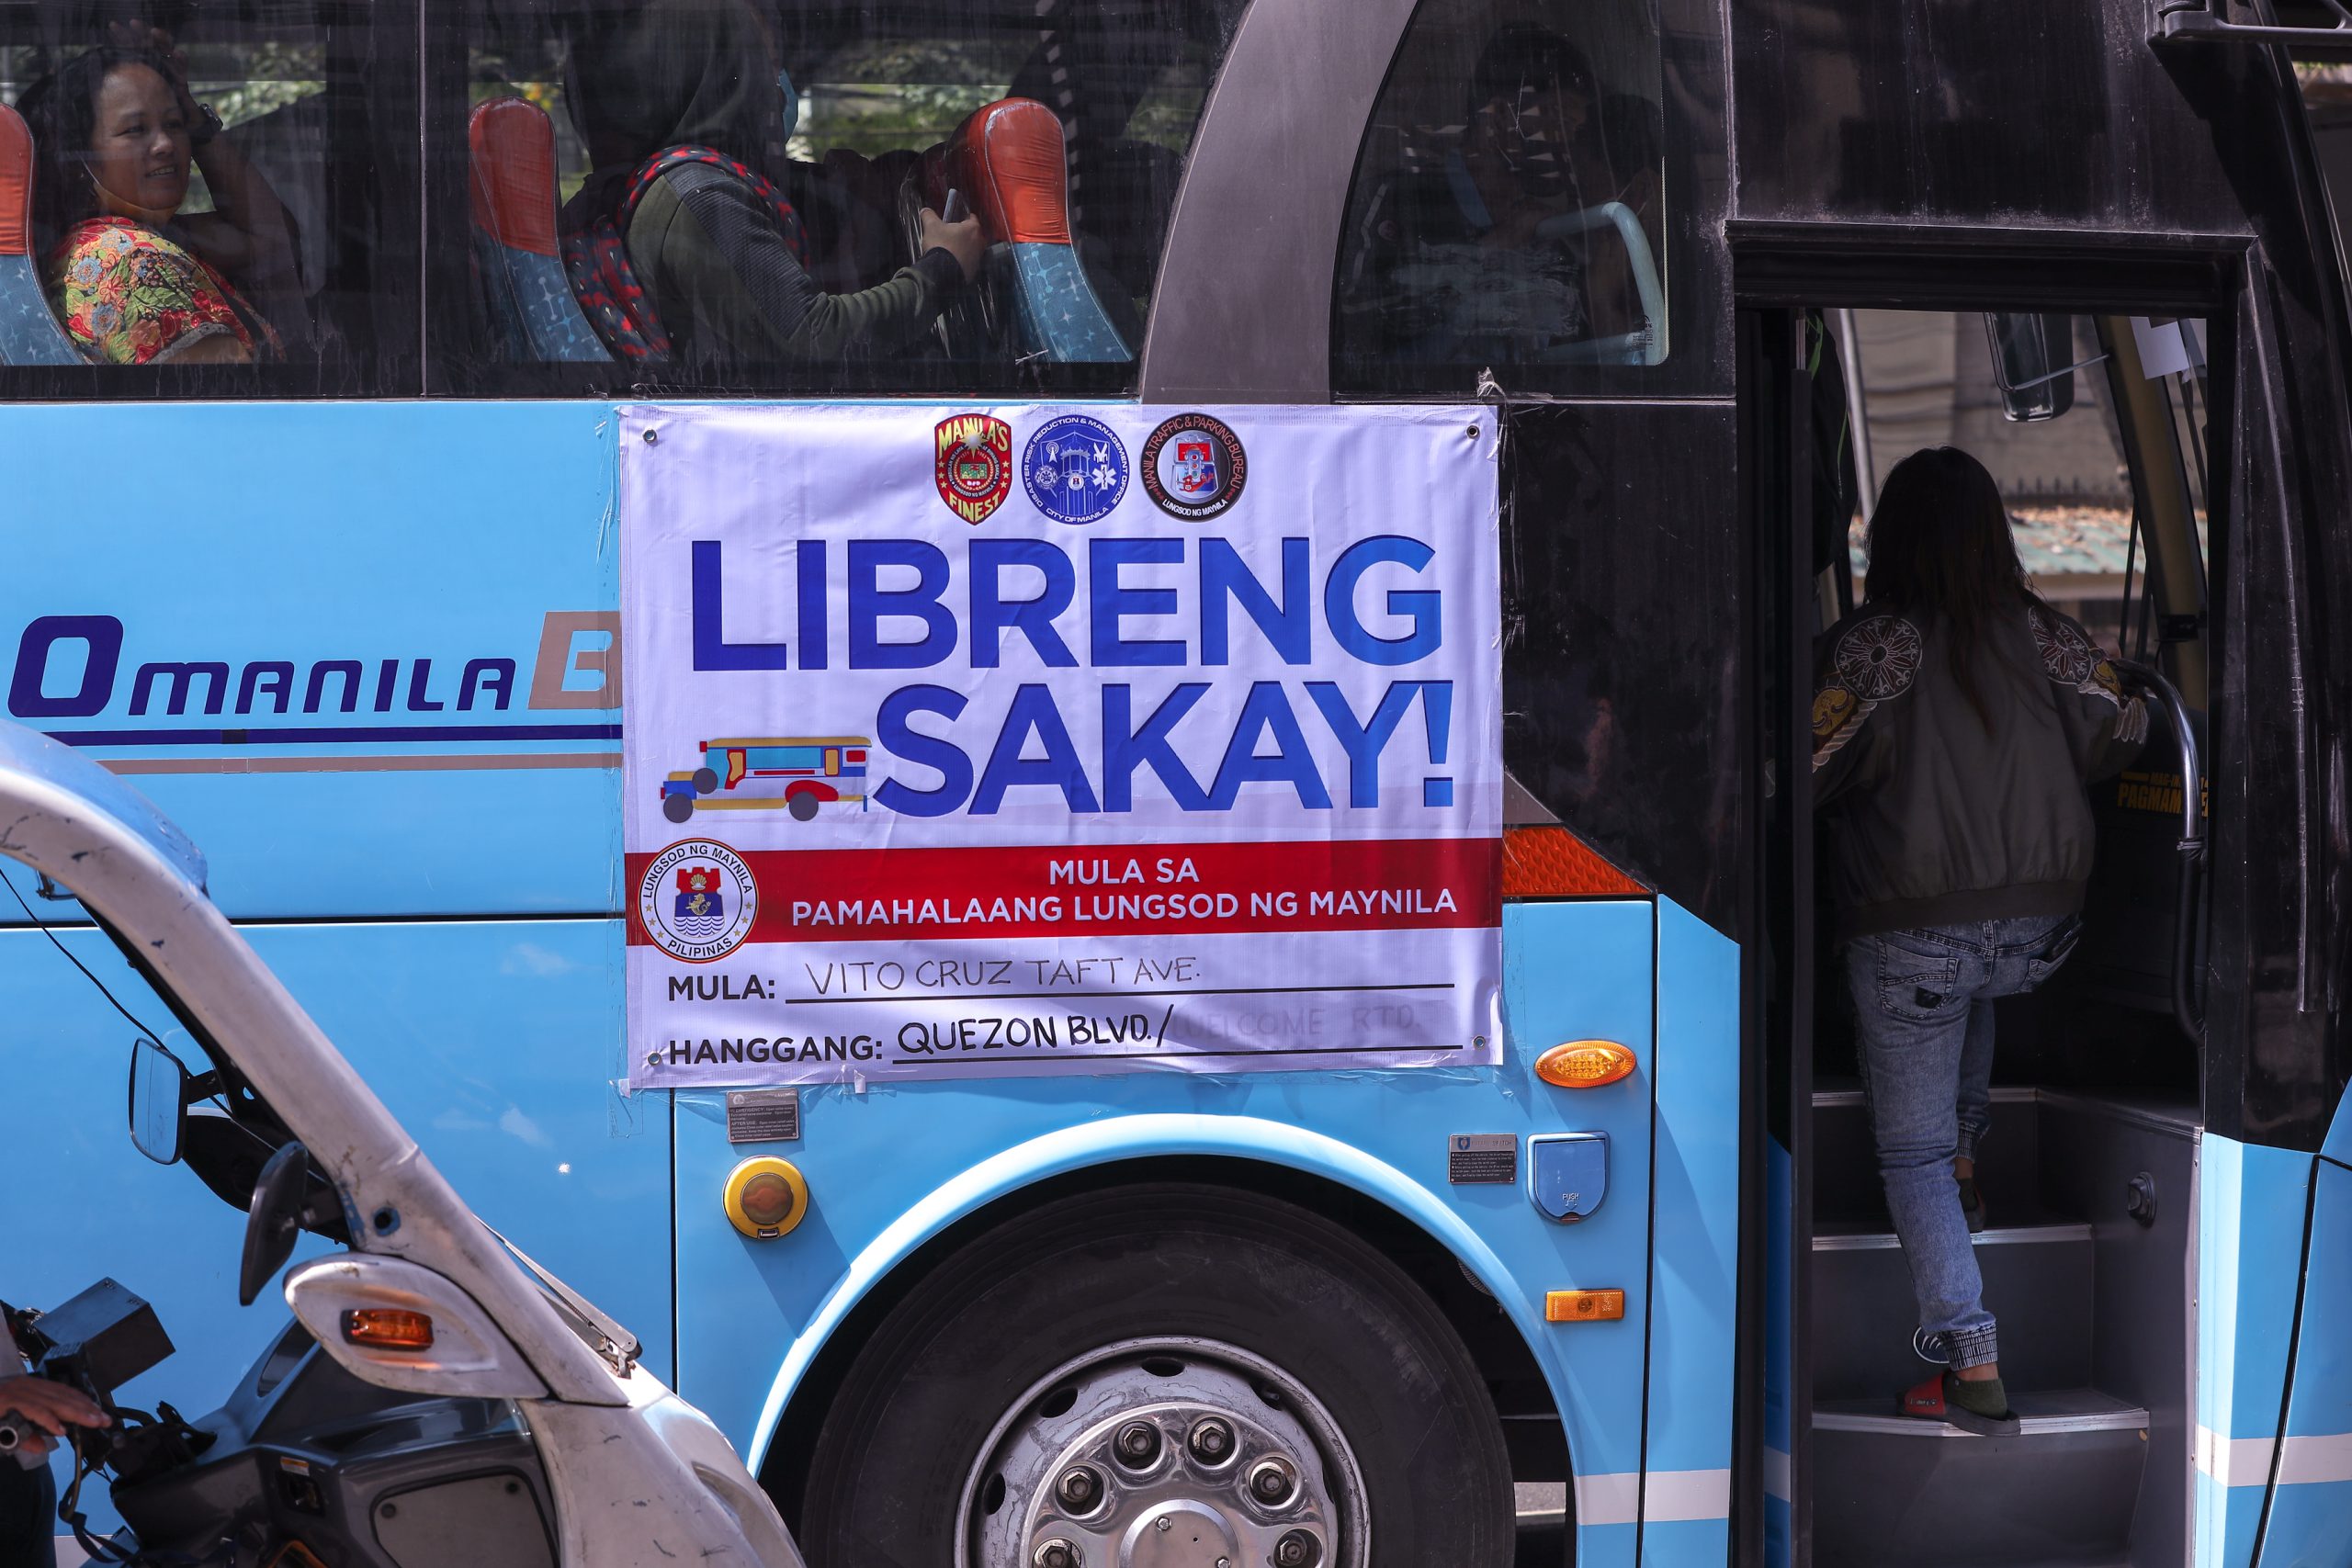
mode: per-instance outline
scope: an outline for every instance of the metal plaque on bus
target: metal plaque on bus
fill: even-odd
[[[1448,1182],[1454,1184],[1510,1184],[1517,1181],[1517,1137],[1512,1134],[1455,1134],[1448,1138]]]
[[[729,1091],[727,1098],[728,1139],[730,1144],[797,1141],[801,1137],[799,1093],[795,1088]]]

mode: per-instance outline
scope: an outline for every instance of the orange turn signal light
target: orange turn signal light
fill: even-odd
[[[358,1309],[345,1311],[342,1315],[342,1332],[348,1342],[369,1348],[401,1351],[423,1351],[430,1348],[435,1341],[432,1320],[425,1313],[388,1309]]]
[[[1590,1089],[1616,1082],[1631,1075],[1638,1065],[1634,1052],[1625,1045],[1604,1040],[1585,1040],[1562,1043],[1544,1052],[1534,1064],[1536,1075],[1550,1085],[1570,1089]]]
[[[1554,1323],[1572,1323],[1623,1320],[1624,1314],[1624,1292],[1621,1289],[1549,1291],[1545,1297],[1545,1319]]]

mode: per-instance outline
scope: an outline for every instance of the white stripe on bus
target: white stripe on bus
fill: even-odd
[[[2275,1458],[2280,1484],[2352,1483],[2352,1433],[2288,1437],[2281,1456],[2277,1440],[2270,1438],[2225,1438],[2200,1425],[2196,1433],[2195,1467],[2224,1487],[2268,1485]]]
[[[1731,1472],[1724,1469],[1650,1472],[1645,1489],[1641,1472],[1614,1472],[1576,1478],[1576,1523],[1594,1526],[1633,1524],[1644,1517],[1656,1523],[1726,1519],[1730,1511]],[[1566,1501],[1565,1487],[1525,1485],[1518,1488],[1520,1515],[1524,1517],[1558,1513]]]

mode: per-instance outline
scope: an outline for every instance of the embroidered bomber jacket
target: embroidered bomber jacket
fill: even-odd
[[[2094,828],[2086,786],[2127,766],[2147,737],[2145,700],[2126,694],[2113,667],[2077,623],[2036,601],[1983,639],[1971,668],[1977,694],[1993,720],[1988,728],[1953,672],[1939,620],[1863,606],[1820,638],[1812,719],[1812,778],[1829,847],[1828,877],[1840,941],[1875,932],[2078,911],[2092,863]]]

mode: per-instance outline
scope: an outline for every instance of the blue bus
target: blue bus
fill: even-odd
[[[2346,51],[2331,17],[2207,0],[1917,8],[1499,0],[5,0],[1,17],[0,388],[6,709],[146,791],[207,852],[215,900],[483,1215],[633,1330],[654,1368],[742,1450],[815,1564],[2004,1563],[2341,1562],[2352,1519],[2352,1140],[2345,745],[2352,713],[2348,293],[2294,62]],[[2096,798],[2101,852],[2078,955],[2049,988],[2004,1007],[1980,1252],[2023,1430],[1983,1438],[1894,1414],[1922,1371],[1816,895],[1807,766],[1812,639],[1858,597],[1849,535],[1894,457],[1950,442],[1985,457],[2027,536],[2041,527],[2108,541],[2042,587],[2181,695],[2133,773]],[[564,254],[631,163],[589,86],[623,41],[668,72],[714,26],[740,52],[706,79],[759,124],[823,294],[887,289],[915,262],[923,209],[977,212],[989,251],[935,317],[888,345],[793,336],[722,356],[632,350]],[[144,1010],[141,986],[71,901],[19,877],[3,912],[0,1147],[43,1152],[0,1217],[9,1300],[62,1300],[122,1231],[183,1350],[169,1397],[198,1408],[283,1325],[231,1302],[243,1174],[210,1169],[221,1205],[121,1154],[119,1022],[49,937]],[[910,901],[917,847],[978,902],[1127,897],[1161,998],[1195,938],[1282,975],[1219,1014],[1230,1061],[1159,1071],[1170,1022],[1102,979],[1035,1013],[1120,1056],[1059,1071],[920,1076],[774,950],[955,995],[961,937],[815,931],[820,912]],[[202,115],[182,215],[83,217],[135,254],[86,277],[35,180],[83,153],[36,90],[100,45],[166,59]],[[1290,860],[1255,838],[1118,828],[1102,752],[1109,709],[1208,653],[1212,630],[1275,692],[1203,761],[1137,702],[1112,742],[1137,792],[1304,806],[1303,736],[1340,829]],[[1298,674],[1282,638],[1412,659],[1419,568],[1367,555],[1342,585],[1321,542],[1378,517],[1481,554],[1445,605],[1492,635],[1449,699]],[[1105,885],[1193,852],[1209,878],[1434,864],[1472,903],[1433,913],[1366,874],[1385,914],[1218,913],[1212,884]],[[983,637],[1006,660],[948,695],[1029,725],[956,741],[947,696],[851,707],[824,656],[869,631],[879,660]],[[716,682],[790,680],[791,705],[732,741],[662,695],[685,669]],[[627,563],[664,473],[768,520],[674,511],[675,595]],[[791,1005],[789,1027],[713,1026],[673,1082],[633,1019]],[[866,483],[852,511],[956,541],[952,592],[916,550],[858,556],[830,498]],[[1471,826],[1404,860],[1343,829],[1349,810],[1445,812]],[[1057,731],[1023,692],[1117,660],[1137,672]],[[250,220],[268,187],[273,243],[198,276],[198,220]],[[848,581],[868,618],[803,647],[801,582]],[[196,327],[136,337],[122,312],[167,272]],[[1012,863],[1085,786],[1098,808],[1054,866]],[[1049,505],[1024,444],[1071,421],[1110,433],[1055,449]],[[841,791],[857,766],[858,810],[711,811]],[[945,795],[975,827],[965,848],[921,837]],[[871,423],[920,457],[886,473],[858,443]],[[683,935],[653,931],[678,891],[714,897]],[[1484,968],[1407,974],[1443,937]]]

